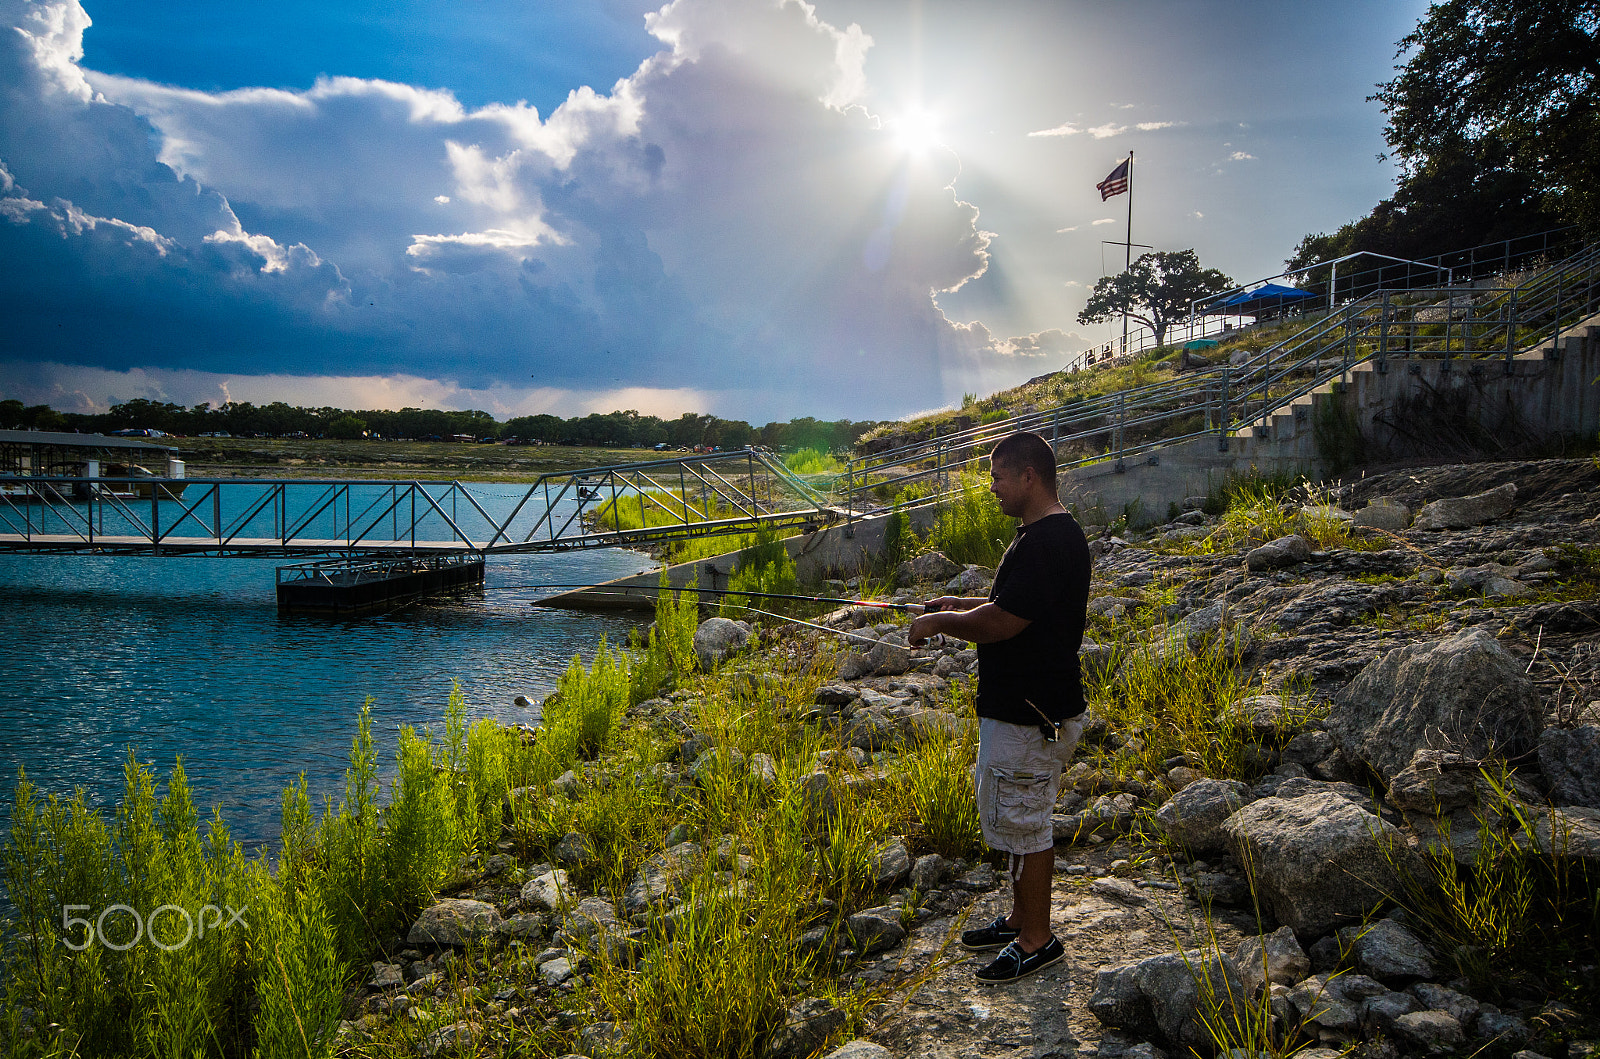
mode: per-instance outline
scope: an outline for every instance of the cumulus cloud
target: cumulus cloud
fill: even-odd
[[[1077,230],[1082,226],[1075,225],[1067,227],[1056,229],[1058,234],[1062,234],[1072,232]]]
[[[1230,154],[1229,158],[1233,161],[1254,160],[1255,156],[1245,151],[1235,151]]]
[[[242,372],[277,379],[433,379],[446,393],[596,393],[741,394],[764,414],[874,415],[941,402],[1035,347],[944,316],[936,299],[985,273],[991,237],[942,171],[910,160],[862,104],[870,39],[858,26],[833,27],[800,0],[674,0],[647,19],[662,49],[605,92],[579,86],[547,117],[523,103],[465,107],[447,90],[330,76],[301,91],[262,87],[212,93],[82,69],[82,35],[91,23],[76,0],[0,0],[0,308],[8,320],[0,361],[42,360],[110,371]]]
[[[1091,222],[1092,226],[1098,226],[1116,223],[1114,218],[1100,218]]]

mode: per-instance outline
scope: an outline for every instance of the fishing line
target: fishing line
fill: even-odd
[[[750,598],[783,599],[903,611],[918,614],[928,611],[927,603],[901,603],[799,594],[700,588],[664,589],[650,585],[629,586],[598,584],[547,584],[485,586],[493,590],[536,589],[565,589],[595,591],[614,596],[626,596],[632,593],[647,591],[659,593],[663,591],[681,593],[693,592],[698,595],[741,596]]]

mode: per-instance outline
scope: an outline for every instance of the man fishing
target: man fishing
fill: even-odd
[[[1063,770],[1081,736],[1085,704],[1077,655],[1086,621],[1091,560],[1083,530],[1059,502],[1053,449],[1038,433],[1017,432],[998,442],[991,455],[991,489],[1005,515],[1021,520],[1014,539],[1004,554],[988,598],[939,597],[910,625],[909,643],[919,645],[940,632],[977,643],[979,684],[976,711],[980,719],[976,797],[983,837],[990,847],[1007,853],[1013,885],[1013,910],[984,927],[964,932],[960,944],[972,951],[1000,950],[995,960],[975,973],[980,984],[1003,984],[1023,979],[1063,959],[1065,950],[1050,929],[1050,896],[1055,854],[1051,817]]]

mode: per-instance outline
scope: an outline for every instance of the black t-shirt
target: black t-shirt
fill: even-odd
[[[1060,512],[1019,527],[998,568],[988,600],[1004,610],[1031,623],[1013,638],[977,646],[980,672],[976,714],[1025,726],[1042,722],[1029,701],[1054,722],[1077,715],[1085,709],[1078,655],[1084,630],[1092,565],[1085,536],[1073,516]]]

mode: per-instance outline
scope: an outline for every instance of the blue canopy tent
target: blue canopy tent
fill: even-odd
[[[1240,291],[1206,305],[1202,312],[1212,315],[1248,315],[1259,316],[1273,314],[1290,307],[1298,307],[1308,301],[1320,298],[1316,293],[1285,285],[1269,283],[1251,290]]]

